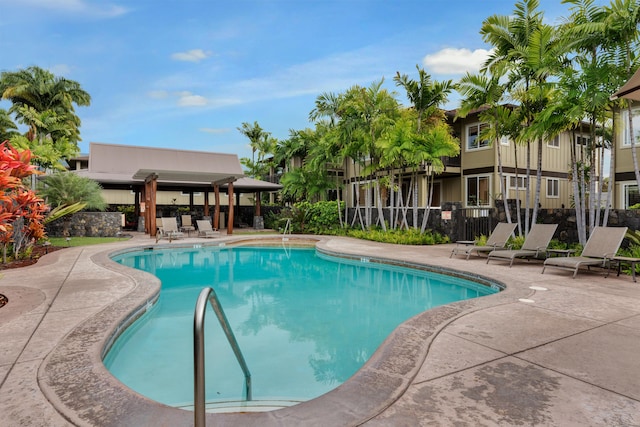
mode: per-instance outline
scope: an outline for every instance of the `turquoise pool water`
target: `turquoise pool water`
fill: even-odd
[[[122,254],[113,259],[119,263],[153,273],[163,282],[159,302],[123,333],[106,356],[104,364],[119,380],[134,390],[152,399],[173,406],[191,405],[193,400],[193,316],[196,301],[201,290],[209,285],[215,289],[252,374],[253,400],[308,400],[325,393],[345,381],[363,365],[387,336],[403,321],[430,308],[451,302],[496,293],[496,289],[458,278],[418,270],[318,255],[314,249],[258,247],[198,247],[185,249],[151,250]],[[209,305],[205,323],[206,349],[206,394],[208,402],[244,399],[244,376]]]

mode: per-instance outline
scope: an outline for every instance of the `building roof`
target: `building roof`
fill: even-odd
[[[92,177],[99,176],[110,181],[143,181],[152,174],[158,175],[158,182],[183,182],[200,183],[229,182],[245,176],[237,155],[199,151],[192,151],[161,148],[95,143],[90,143],[90,149],[88,175]]]
[[[230,154],[209,152],[98,143],[91,142],[88,158],[88,169],[74,170],[73,172],[104,184],[143,184],[146,178],[155,174],[159,185],[170,186],[183,186],[206,187],[216,183],[220,184],[222,188],[227,188],[228,182],[234,182],[234,189],[238,192],[271,191],[279,190],[283,186],[246,177],[236,154]]]
[[[615,93],[611,97],[612,101],[619,98],[624,98],[633,100],[640,101],[640,67],[629,80]]]

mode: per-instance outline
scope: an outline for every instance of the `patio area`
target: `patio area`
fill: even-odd
[[[605,278],[602,271],[580,273],[575,280],[565,271],[542,271],[541,262],[516,261],[513,267],[498,262],[487,265],[484,259],[448,258],[453,245],[425,246],[396,246],[346,238],[306,236],[318,240],[318,248],[325,252],[390,260],[400,263],[423,264],[490,279],[506,285],[507,289],[499,294],[447,305],[422,313],[399,326],[357,374],[336,389],[316,399],[276,411],[255,413],[206,414],[208,425],[237,426],[387,426],[454,425],[640,426],[640,286],[627,276]],[[160,285],[154,277],[109,261],[108,253],[133,246],[157,246],[148,235],[135,233],[132,239],[103,245],[69,248],[47,255],[31,267],[1,271],[0,292],[10,299],[0,314],[0,426],[193,426],[193,414],[148,400],[123,386],[101,365],[102,350],[118,326],[136,309],[143,309],[155,299]],[[275,238],[268,235],[235,235],[212,240],[190,237],[170,243],[161,240],[157,245],[207,244]]]

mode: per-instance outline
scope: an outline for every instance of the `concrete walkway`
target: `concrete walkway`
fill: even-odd
[[[551,269],[542,276],[540,262],[516,262],[512,268],[498,262],[487,265],[484,259],[448,258],[452,246],[410,247],[371,243],[345,238],[321,238],[318,247],[320,251],[394,260],[398,263],[421,263],[503,283],[508,288],[499,294],[440,307],[416,316],[397,328],[361,370],[340,387],[310,402],[271,412],[239,414],[207,414],[208,425],[261,426],[389,426],[452,425],[489,426],[522,425],[567,426],[640,426],[640,286],[626,276],[604,278],[602,272],[586,272],[571,280],[571,273]],[[108,253],[134,246],[156,246],[154,239],[137,234],[130,240],[104,245],[65,249],[43,257],[34,267],[1,271],[0,292],[9,298],[9,304],[0,309],[0,426],[192,426],[193,413],[160,405],[130,391],[111,376],[101,363],[102,352],[118,327],[136,311],[143,312],[156,298],[160,283],[152,276],[117,265],[108,259]],[[265,238],[269,236],[239,236],[212,240],[188,238],[170,245],[218,243]]]

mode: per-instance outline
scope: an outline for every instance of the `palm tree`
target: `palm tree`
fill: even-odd
[[[397,86],[401,86],[405,89],[407,98],[417,113],[417,132],[420,132],[424,120],[427,120],[440,111],[441,106],[447,102],[448,96],[454,88],[453,82],[450,80],[440,82],[431,80],[431,76],[423,69],[416,65],[418,73],[418,80],[412,80],[406,75],[401,75],[398,71],[394,79]]]
[[[260,126],[256,120],[253,125],[246,122],[243,122],[241,127],[237,128],[240,132],[248,138],[250,142],[250,146],[252,150],[252,155],[251,164],[255,166],[255,153],[259,148],[264,139],[268,135]],[[255,177],[255,171],[251,174]]]
[[[393,94],[382,88],[384,78],[377,82],[373,82],[367,89],[356,85],[349,89],[342,99],[340,107],[341,119],[339,125],[342,129],[342,135],[348,135],[349,144],[345,147],[344,155],[352,158],[359,165],[358,175],[360,180],[363,174],[374,182],[377,199],[380,200],[380,190],[377,174],[381,155],[376,146],[376,141],[388,126],[392,125],[393,121],[398,114],[398,104]],[[364,223],[367,228],[372,225],[371,216],[372,203],[371,192],[368,187],[365,196],[365,216]],[[378,214],[378,220],[382,228],[386,230],[381,204],[377,202]],[[359,214],[359,190],[356,190],[356,213]],[[357,183],[359,189],[361,181]]]
[[[481,120],[489,123],[493,136],[489,141],[494,141],[497,151],[498,169],[500,184],[500,191],[503,196],[503,201],[507,222],[511,224],[511,214],[507,201],[508,197],[504,183],[503,169],[500,140],[503,136],[507,136],[507,129],[512,121],[513,116],[508,109],[500,105],[505,101],[506,91],[505,85],[499,82],[506,69],[494,67],[498,74],[491,74],[487,69],[481,74],[472,75],[468,73],[459,81],[456,87],[458,91],[463,97],[460,107],[457,112],[457,117],[466,117],[471,111],[485,107],[486,109],[482,114]],[[517,211],[519,215],[519,205]]]
[[[427,182],[428,194],[425,205],[425,213],[421,228],[421,233],[425,233],[430,211],[433,194],[433,183],[434,175],[444,172],[444,165],[441,158],[446,156],[453,157],[458,155],[460,150],[459,141],[452,134],[450,127],[443,120],[438,123],[429,126],[422,132],[418,134],[419,138],[416,142],[418,146],[417,151],[421,153],[422,163],[427,168],[426,178]]]
[[[33,117],[46,112],[51,115],[55,115],[63,119],[71,129],[69,141],[76,145],[80,139],[79,134],[80,120],[75,113],[74,105],[81,106],[89,106],[91,99],[90,95],[82,89],[78,82],[61,77],[57,77],[48,71],[36,66],[32,66],[15,72],[4,71],[0,75],[0,90],[1,98],[9,100],[12,104],[9,110],[10,113],[14,114],[18,121],[28,126],[27,138],[33,142],[44,129],[36,124]],[[55,135],[51,135],[56,143]]]
[[[564,46],[558,40],[557,32],[551,27],[543,23],[543,13],[537,10],[539,5],[538,0],[523,0],[515,4],[513,16],[503,16],[495,15],[488,18],[483,22],[481,33],[485,41],[491,43],[495,48],[483,67],[491,72],[498,67],[508,67],[508,88],[513,98],[519,101],[524,117],[522,137],[516,139],[525,142],[527,151],[526,158],[525,230],[527,234],[531,222],[536,221],[540,192],[542,165],[542,139],[538,137],[538,154],[537,181],[532,220],[529,222],[531,153],[531,140],[528,136],[527,129],[535,119],[536,115],[548,104],[549,86],[549,77],[558,72],[564,62]]]
[[[605,14],[606,35],[613,45],[609,46],[618,52],[626,75],[626,79],[630,78],[638,64],[637,65],[638,58],[636,54],[638,50],[638,40],[640,36],[638,25],[640,22],[640,4],[635,0],[612,0],[611,5],[605,8]],[[635,175],[638,187],[640,189],[640,169],[638,165],[638,160],[636,144],[633,135],[634,135],[631,103],[627,100],[627,109],[630,140]]]
[[[7,110],[0,109],[0,142],[8,140],[13,136],[17,134],[18,128],[11,118]]]
[[[380,164],[381,168],[390,168],[389,182],[390,194],[390,226],[394,230],[400,221],[400,228],[408,228],[407,215],[408,206],[405,206],[400,186],[403,172],[408,167],[411,171],[411,181],[410,188],[413,189],[417,171],[421,164],[422,160],[419,156],[419,146],[414,142],[418,139],[415,128],[416,112],[412,110],[406,109],[401,111],[401,116],[395,121],[394,125],[385,130],[382,136],[377,142],[379,148],[385,155],[381,157]],[[396,189],[394,169],[398,171],[398,191]],[[402,213],[401,221],[397,216]],[[397,191],[397,201],[395,195]]]
[[[448,96],[453,89],[453,84],[451,80],[448,80],[440,82],[431,80],[431,76],[422,69],[417,64],[418,80],[411,79],[406,75],[401,75],[398,71],[394,78],[396,85],[404,88],[408,99],[417,113],[416,122],[416,132],[420,135],[423,123],[434,119],[436,124],[441,122],[440,107],[447,102]],[[418,185],[417,179],[415,179],[413,185],[414,227],[417,227],[417,213]],[[429,176],[426,177],[427,187],[427,193],[431,194],[432,190],[429,184]],[[431,209],[430,205],[426,208]],[[424,217],[428,216],[427,212]]]

